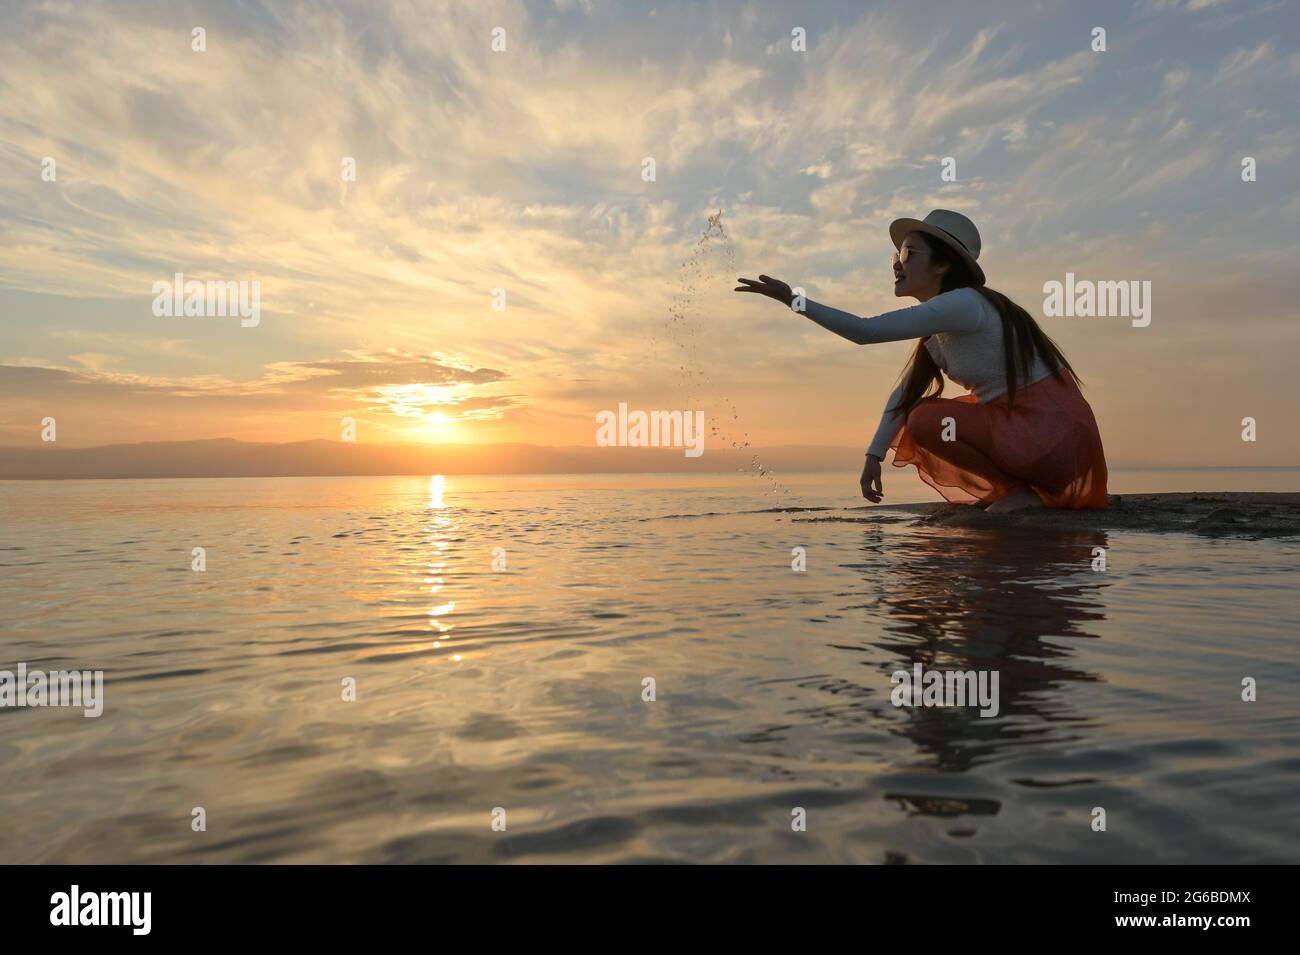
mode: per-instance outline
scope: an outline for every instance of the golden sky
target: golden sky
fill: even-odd
[[[991,4],[954,12],[951,4],[616,4],[594,3],[36,3],[19,5],[0,41],[0,443],[38,444],[42,417],[56,416],[61,446],[218,437],[273,441],[339,437],[342,418],[355,417],[358,441],[595,443],[595,414],[623,402],[644,409],[701,408],[758,444],[865,445],[912,344],[854,347],[768,300],[730,293],[736,275],[775,274],[823,302],[868,316],[903,304],[890,296],[888,222],[941,207],[963,211],[981,227],[988,283],[1024,304],[1080,372],[1113,465],[1300,464],[1295,267],[1300,241],[1296,164],[1300,26],[1294,4],[1160,0],[1125,4]],[[1082,279],[1151,281],[1153,321],[1042,317],[1043,284],[1069,272]],[[154,316],[152,285],[179,272],[192,279],[259,282],[261,319]],[[719,208],[728,239],[695,246]],[[1240,441],[1242,417],[1258,419],[1259,441]],[[1258,181],[1241,181],[1244,156],[1257,160]],[[942,158],[955,158],[957,181],[940,180]],[[1107,51],[1090,48],[1096,25],[1107,28]],[[791,49],[793,29],[806,31],[806,52]],[[644,158],[655,159],[655,181],[642,179]]]

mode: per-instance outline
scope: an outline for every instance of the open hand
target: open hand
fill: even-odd
[[[883,496],[883,488],[881,480],[881,459],[868,454],[860,481],[861,490],[864,498],[875,503],[879,503]]]
[[[733,290],[739,292],[752,292],[770,297],[789,307],[793,301],[793,293],[791,287],[784,282],[766,275],[760,275],[758,282],[744,277],[737,280],[742,284]]]

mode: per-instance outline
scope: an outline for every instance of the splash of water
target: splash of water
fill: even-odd
[[[722,442],[739,451],[750,449],[750,465],[736,469],[743,473],[747,471],[766,482],[765,495],[773,495],[780,506],[791,503],[791,491],[775,477],[775,472],[761,462],[742,423],[734,402],[718,391],[700,353],[699,334],[703,324],[698,312],[698,294],[719,278],[719,257],[725,267],[722,272],[729,280],[735,273],[734,249],[722,223],[722,209],[707,218],[708,226],[681,267],[680,289],[670,307],[665,334],[672,347],[680,385],[690,407],[721,406],[723,424],[718,424],[718,415],[711,416],[710,432],[715,442]]]

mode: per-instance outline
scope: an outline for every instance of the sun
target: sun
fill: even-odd
[[[456,433],[458,422],[443,412],[439,411],[430,411],[423,415],[423,427],[417,432],[427,438],[433,438],[444,440]]]
[[[394,429],[408,440],[444,442],[458,435],[462,419],[439,408],[452,406],[459,400],[462,390],[459,386],[436,385],[424,383],[381,386],[376,390],[375,403],[388,414],[402,420],[403,427]]]

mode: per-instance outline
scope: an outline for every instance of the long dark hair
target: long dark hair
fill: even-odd
[[[1059,348],[1039,327],[1033,318],[1021,307],[1003,294],[982,285],[976,285],[971,269],[946,243],[926,233],[917,233],[928,247],[932,265],[949,265],[941,280],[940,293],[971,286],[993,306],[1001,317],[1006,370],[1008,403],[1013,404],[1019,382],[1028,377],[1035,351],[1042,356],[1045,363],[1058,380],[1064,380],[1060,369],[1067,369],[1077,382],[1082,383]],[[910,370],[901,401],[901,407],[906,414],[923,398],[940,395],[943,390],[943,375],[926,347],[929,336],[919,340],[909,365]]]

